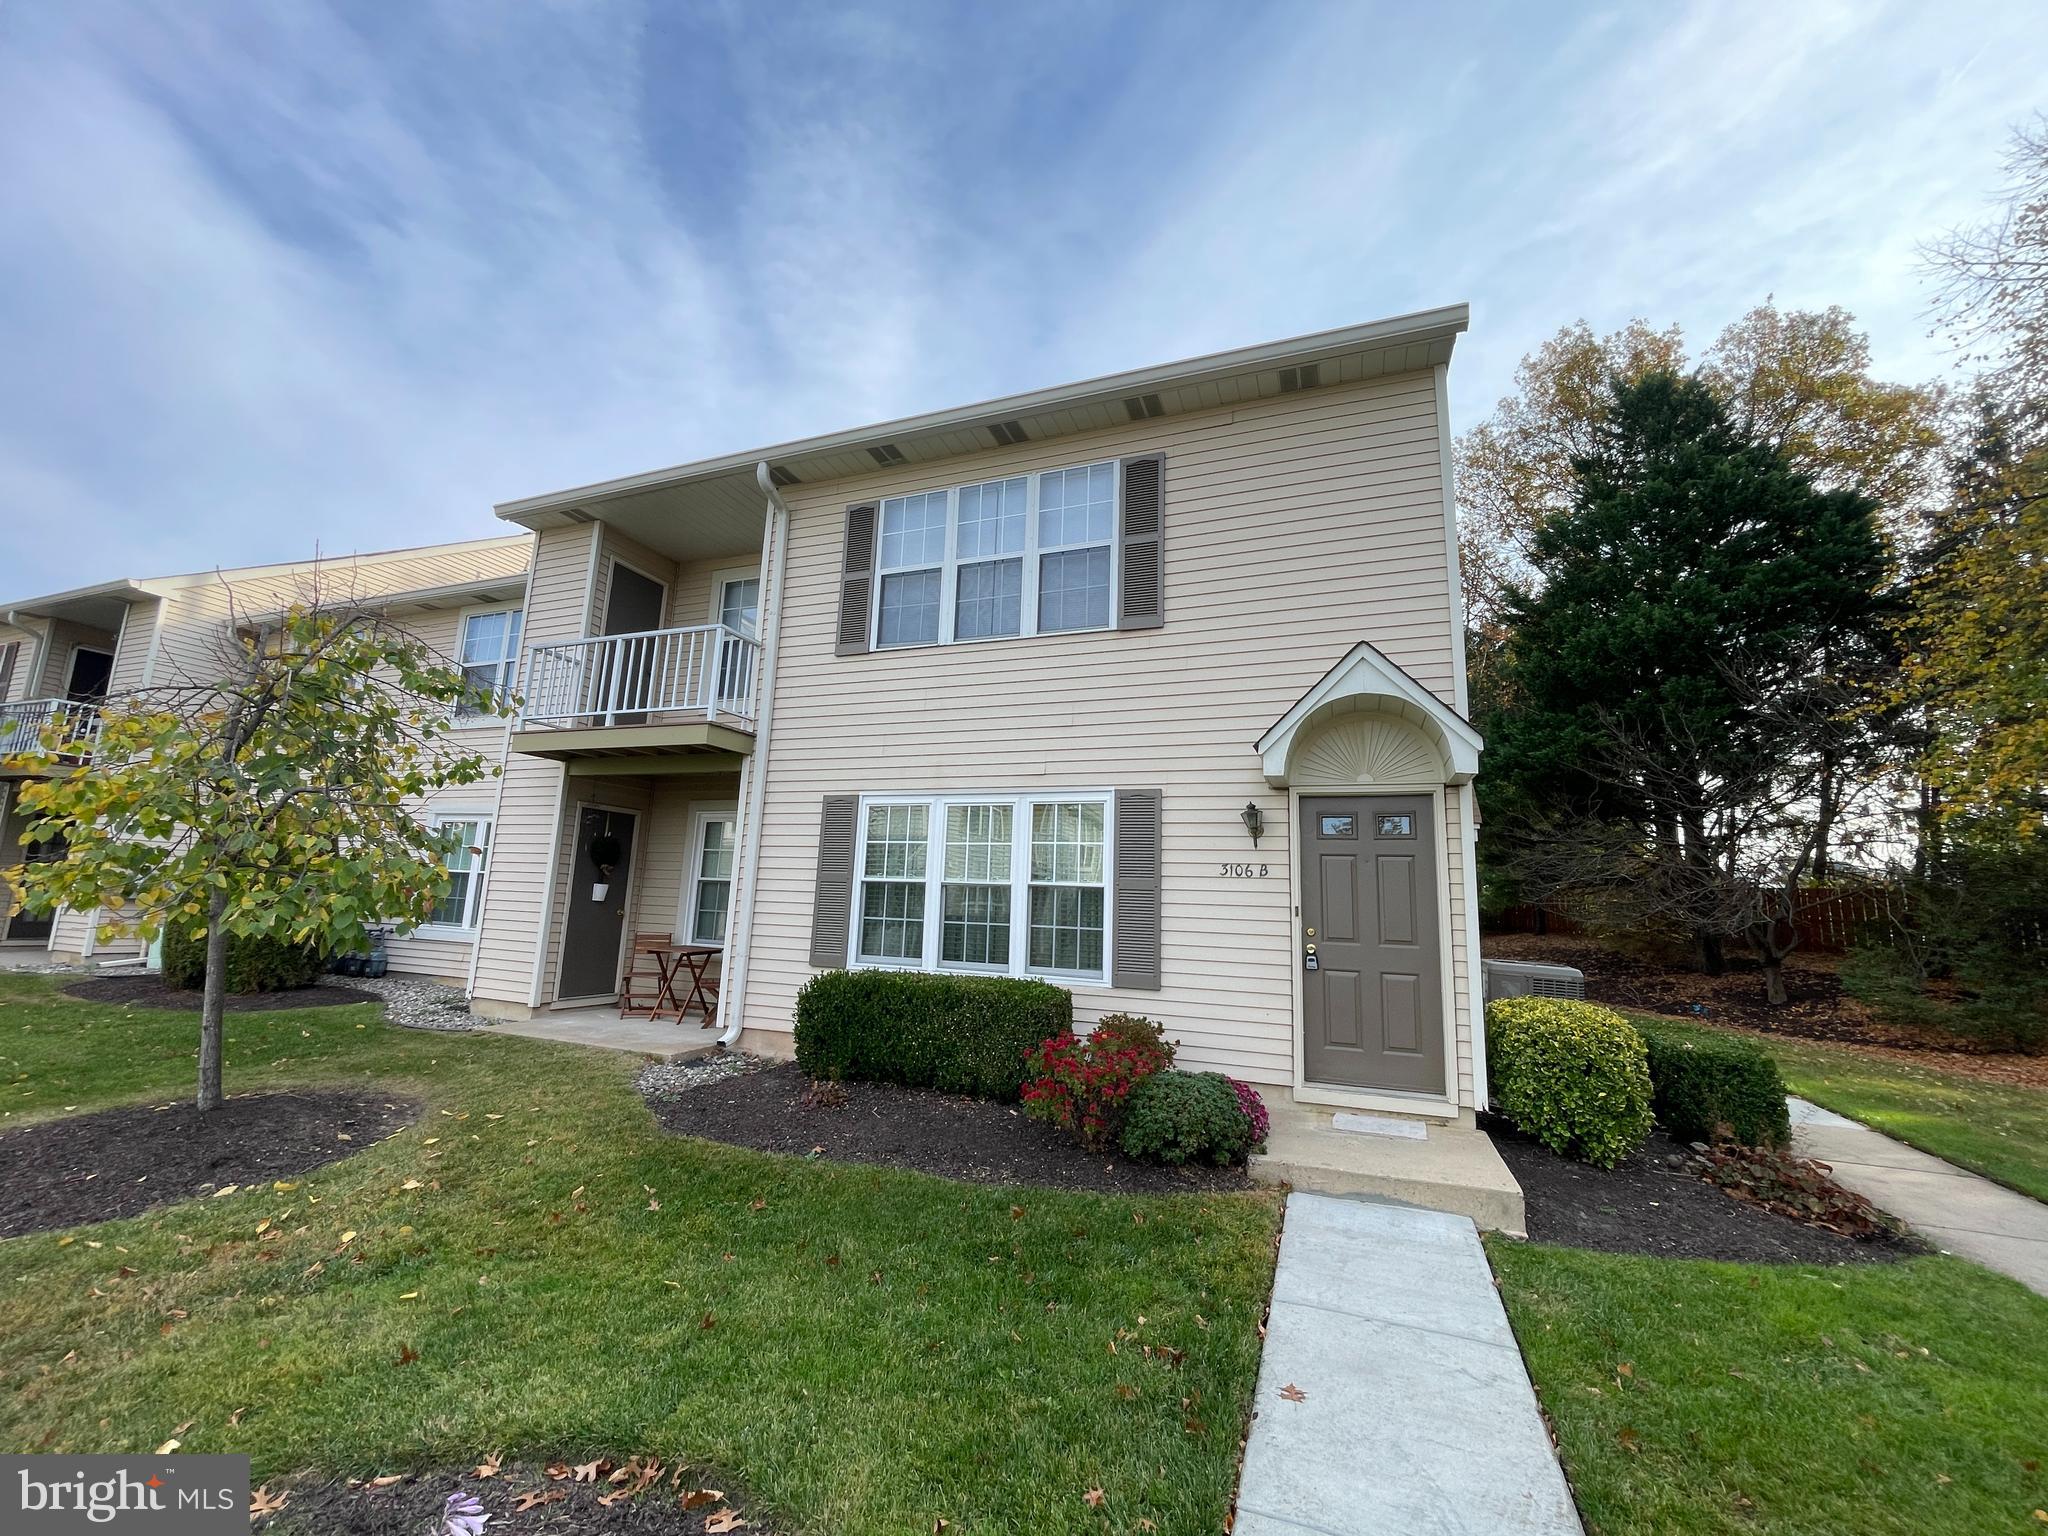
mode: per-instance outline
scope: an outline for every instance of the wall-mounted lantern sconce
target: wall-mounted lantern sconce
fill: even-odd
[[[1256,803],[1248,801],[1239,817],[1249,832],[1254,848],[1257,847],[1263,831],[1263,818],[1262,811]]]

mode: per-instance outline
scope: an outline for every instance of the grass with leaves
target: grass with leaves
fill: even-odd
[[[1487,1244],[1515,1330],[1549,1416],[1588,1530],[1596,1536],[1724,1536],[1769,1531],[1775,1536],[1956,1536],[2041,1529],[2048,1506],[2048,1300],[1964,1260],[1936,1257],[1844,1267],[1753,1266],[1617,1256],[1489,1238]]]
[[[367,1006],[227,1016],[227,1090],[370,1080],[426,1101],[418,1127],[300,1178],[119,1221],[0,1242],[0,1442],[13,1452],[147,1450],[176,1434],[186,1452],[249,1452],[261,1479],[305,1468],[358,1476],[471,1461],[489,1452],[543,1459],[650,1452],[727,1474],[774,1529],[847,1533],[1117,1529],[1221,1530],[1255,1377],[1279,1206],[1270,1194],[1125,1198],[964,1186],[917,1175],[776,1157],[662,1135],[634,1091],[630,1058],[488,1034],[400,1031]],[[0,975],[0,1129],[111,1104],[188,1096],[194,1076],[196,1015],[94,1005],[59,997],[48,978]]]

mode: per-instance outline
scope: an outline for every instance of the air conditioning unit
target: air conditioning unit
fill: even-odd
[[[1525,996],[1534,996],[1582,1000],[1585,996],[1584,974],[1575,967],[1535,962],[1484,960],[1482,964],[1485,1001],[1489,1002],[1502,998]]]

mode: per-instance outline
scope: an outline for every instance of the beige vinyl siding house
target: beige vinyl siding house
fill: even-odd
[[[1448,451],[1447,365],[1466,318],[1460,306],[512,502],[499,512],[537,533],[526,718],[514,733],[475,986],[479,1007],[516,1014],[592,1001],[581,985],[623,956],[632,931],[682,931],[706,805],[730,807],[737,842],[716,1023],[741,1046],[787,1054],[797,991],[824,966],[873,964],[1046,976],[1072,988],[1080,1023],[1122,1009],[1161,1018],[1190,1066],[1219,1069],[1310,1101],[1464,1118],[1486,1098],[1476,994],[1471,780],[1480,747],[1466,714]],[[743,695],[673,690],[648,711],[535,714],[541,648],[575,654],[589,679],[668,675],[620,636],[614,605],[658,611],[636,578],[658,581],[671,630],[707,624],[734,575],[757,581],[758,621],[728,655],[760,659]],[[593,939],[592,808],[635,830],[630,892]]]
[[[104,694],[114,699],[214,678],[231,623],[279,610],[317,590],[330,601],[376,604],[452,659],[459,656],[464,618],[478,609],[521,609],[533,539],[514,534],[417,549],[114,583],[22,602],[1,610],[0,653],[18,633],[33,642],[35,660],[21,670],[35,678],[33,691],[15,681],[9,702],[27,708],[30,701],[64,698],[77,648],[104,645],[112,655]],[[141,945],[130,935],[102,938],[100,928],[123,914],[65,911],[42,923],[13,922],[0,930],[0,943],[44,948],[57,958],[104,961],[137,955]],[[472,928],[428,928],[390,941],[391,966],[467,983],[475,948]],[[498,786],[492,781],[442,793],[420,807],[422,816],[470,814],[487,826],[496,810]],[[0,868],[20,860],[18,781],[0,780],[8,812],[0,836]],[[509,726],[500,718],[459,730],[459,739],[501,762]]]

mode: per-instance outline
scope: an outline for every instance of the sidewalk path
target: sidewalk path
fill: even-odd
[[[2048,1295],[2048,1206],[1897,1141],[1873,1129],[1795,1097],[1789,1098],[1794,1148],[1799,1154],[1830,1164],[1837,1182],[1907,1223],[1934,1245],[2011,1276],[2040,1294]]]
[[[1239,1491],[1235,1536],[1578,1536],[1582,1529],[1471,1219],[1445,1213],[1295,1192],[1289,1196],[1252,1424]]]

